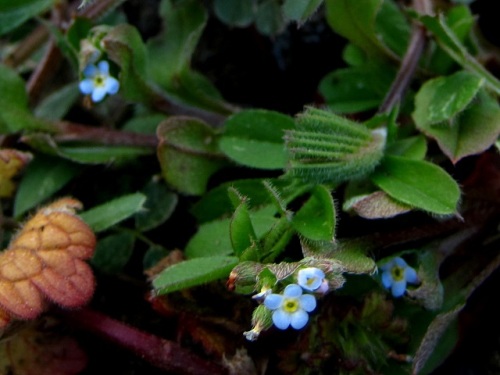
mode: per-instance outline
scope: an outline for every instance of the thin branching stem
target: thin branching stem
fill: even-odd
[[[379,113],[390,113],[394,106],[401,102],[402,98],[408,87],[414,74],[426,43],[426,31],[423,26],[415,23],[412,28],[412,31],[408,47],[406,51],[395,79],[379,109]],[[416,11],[420,13],[429,14],[432,12],[432,8],[430,0],[413,0],[413,6]]]

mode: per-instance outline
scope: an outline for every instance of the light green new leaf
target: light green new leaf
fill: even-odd
[[[230,226],[231,218],[225,218],[204,223],[200,226],[196,234],[189,241],[185,249],[185,253],[188,258],[229,255],[233,254],[233,248],[231,242]],[[268,206],[256,211],[250,211],[250,219],[257,238],[259,238],[276,222],[274,206]]]
[[[29,19],[51,8],[57,0],[0,0],[0,36],[14,29]]]
[[[444,215],[456,213],[457,206],[460,195],[460,190],[456,182],[442,169],[438,166],[429,162],[388,155],[382,161],[380,165],[371,176],[371,180],[379,187],[396,200],[413,207],[434,213]]]
[[[46,156],[40,154],[35,157],[33,161],[29,164],[19,185],[14,204],[14,216],[19,217],[26,212],[50,197],[64,186],[74,177],[80,172],[78,166],[62,159]]]
[[[144,209],[144,205],[146,198],[142,193],[134,193],[117,198],[95,207],[80,214],[80,217],[91,227],[94,232],[101,232],[130,217],[136,213]]]
[[[247,198],[242,196],[233,188],[229,188],[228,193],[231,199],[234,203],[238,203],[230,222],[230,234],[231,242],[235,255],[240,256],[243,252],[245,250],[253,244],[257,242],[257,237],[251,221],[248,205],[246,204]]]
[[[448,158],[454,163],[466,156],[480,153],[484,151],[494,144],[500,134],[500,108],[496,100],[488,96],[486,93],[482,92],[474,102],[453,121],[450,123],[446,122],[440,124],[419,126],[420,130],[437,141],[441,149]]]
[[[295,230],[307,239],[314,240],[332,241],[334,237],[335,231],[336,216],[335,211],[334,202],[329,190],[325,187],[321,185],[317,185],[312,191],[310,197],[294,216],[292,220],[292,224]]]
[[[420,89],[415,98],[415,109],[413,113],[413,118],[416,124],[419,128],[423,128],[433,124],[439,123],[450,119],[466,108],[476,95],[483,84],[484,80],[477,76],[466,71],[460,71],[449,76],[436,78],[425,82]]]
[[[230,158],[240,164],[251,167],[265,169],[284,169],[286,161],[286,154],[283,138],[286,130],[294,128],[294,121],[289,117],[280,113],[264,110],[247,110],[236,114],[230,117],[225,123],[225,130],[219,142],[219,148]]]
[[[231,271],[238,263],[238,258],[229,256],[216,256],[212,257],[206,257],[191,259],[181,262],[169,267],[163,271],[154,279],[152,283],[156,294],[161,295],[210,282],[227,277]]]
[[[420,17],[420,21],[433,33],[440,47],[452,58],[465,69],[473,73],[484,80],[486,85],[500,95],[500,81],[471,55],[451,28],[447,24],[443,15],[439,15],[434,17],[430,16],[424,16]]]

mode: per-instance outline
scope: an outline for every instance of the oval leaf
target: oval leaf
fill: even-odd
[[[152,283],[157,295],[161,295],[187,288],[203,284],[212,281],[227,277],[231,271],[238,263],[238,257],[218,256],[213,257],[206,257],[187,260],[176,264],[166,269],[155,278]]]
[[[436,165],[428,162],[393,156],[386,156],[371,178],[374,183],[392,197],[401,202],[436,214],[451,214],[456,213],[457,204],[460,197],[460,190],[456,182],[442,169]]]
[[[238,113],[229,118],[225,123],[225,131],[219,143],[220,149],[230,158],[240,164],[251,167],[266,169],[281,169],[285,167],[286,159],[286,155],[283,138],[285,130],[294,128],[294,121],[288,116],[275,112],[263,110],[249,110]]]

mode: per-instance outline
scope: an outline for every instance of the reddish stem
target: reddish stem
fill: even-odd
[[[89,331],[133,352],[138,356],[144,359],[156,367],[178,374],[189,374],[206,375],[227,374],[227,370],[221,366],[203,359],[183,348],[175,342],[169,341],[129,326],[91,309],[85,308],[78,311],[73,311],[69,313],[64,313],[64,319],[75,324],[84,330]]]

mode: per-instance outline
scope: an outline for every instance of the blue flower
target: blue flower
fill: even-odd
[[[381,277],[382,283],[385,288],[390,289],[394,297],[400,297],[406,292],[407,283],[413,284],[417,284],[419,281],[416,271],[411,267],[400,257],[395,257],[381,267],[383,272]]]
[[[112,95],[117,93],[119,89],[119,83],[117,79],[109,75],[109,63],[106,61],[101,61],[96,66],[89,63],[83,71],[84,79],[79,84],[80,91],[86,95],[91,95],[92,102],[99,102],[104,98],[106,94]]]
[[[318,268],[314,267],[310,267],[299,270],[297,278],[298,280],[298,284],[303,288],[308,291],[314,291],[319,288],[322,284],[325,277],[324,272]]]
[[[284,290],[283,295],[279,294],[270,294],[264,299],[264,304],[268,309],[273,311],[272,320],[275,326],[282,330],[287,329],[290,325],[295,329],[302,329],[307,323],[309,318],[308,313],[314,310],[316,306],[316,300],[314,296],[310,294],[302,295],[302,288],[296,284],[290,284]]]

